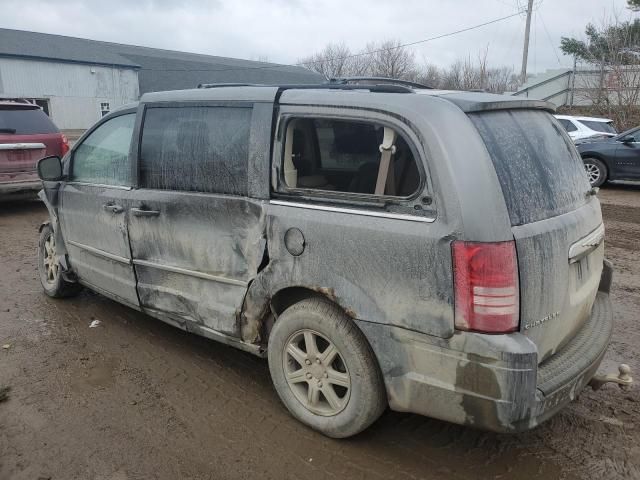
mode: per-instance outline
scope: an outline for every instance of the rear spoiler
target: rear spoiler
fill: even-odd
[[[485,93],[463,92],[448,92],[438,95],[438,96],[453,103],[466,113],[513,109],[532,109],[543,110],[553,113],[557,110],[554,104],[541,100],[530,99],[510,96]]]

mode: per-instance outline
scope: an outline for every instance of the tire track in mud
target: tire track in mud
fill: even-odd
[[[601,205],[603,216],[607,222],[619,222],[635,224],[640,224],[640,208],[633,206],[622,205],[602,202]],[[640,197],[640,192],[638,194]]]

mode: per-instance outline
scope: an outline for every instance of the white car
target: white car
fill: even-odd
[[[555,115],[570,136],[573,141],[596,136],[614,137],[618,133],[614,127],[612,119],[562,115]]]

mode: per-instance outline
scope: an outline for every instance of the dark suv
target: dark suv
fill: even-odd
[[[36,172],[36,162],[44,156],[55,155],[61,157],[68,151],[69,147],[66,138],[43,111],[39,106],[19,100],[0,100],[0,200],[9,200],[32,196],[35,198],[36,192],[42,187]]]
[[[608,345],[613,322],[609,291],[612,267],[604,260],[604,232],[599,201],[586,179],[580,157],[547,103],[484,93],[438,91],[390,85],[327,85],[310,86],[226,86],[145,94],[140,102],[107,115],[81,138],[62,162],[53,156],[38,163],[51,220],[41,227],[38,262],[43,289],[53,298],[75,294],[82,285],[185,330],[267,357],[275,389],[294,417],[331,437],[354,435],[369,425],[388,407],[507,433],[534,427],[571,401],[594,376]]]

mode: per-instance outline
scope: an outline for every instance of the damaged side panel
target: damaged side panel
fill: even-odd
[[[59,208],[61,225],[71,265],[81,282],[131,306],[137,307],[136,281],[131,260],[126,215],[130,200],[130,191],[122,188],[68,182],[60,189],[61,204]],[[108,208],[118,208],[115,212]]]
[[[67,260],[67,252],[62,233],[58,216],[57,187],[52,195],[49,189],[44,189],[38,192],[38,196],[45,205],[49,214],[49,221],[43,223],[39,228],[39,232],[46,224],[50,224],[53,230],[55,237],[55,241],[56,255],[63,271],[63,275],[69,275],[69,271],[70,269]]]
[[[268,308],[268,302],[278,291],[290,287],[303,287],[317,292],[332,299],[354,318],[419,330],[437,336],[447,337],[453,334],[453,313],[451,291],[450,238],[439,224],[426,222],[355,215],[350,213],[328,212],[289,206],[284,203],[268,205],[267,237],[270,262],[251,285],[247,294],[242,320],[242,338],[246,341],[256,341],[260,331],[260,323]],[[298,254],[300,239],[295,245],[287,244],[288,232],[294,232],[302,239],[302,253]]]
[[[129,229],[133,261],[138,280],[138,291],[142,307],[152,313],[159,311],[169,315],[183,327],[189,329],[191,323],[232,336],[239,336],[237,318],[249,283],[255,276],[264,254],[264,219],[262,202],[234,196],[153,190],[141,190],[133,192],[133,204],[158,213],[154,216],[130,216]]]

